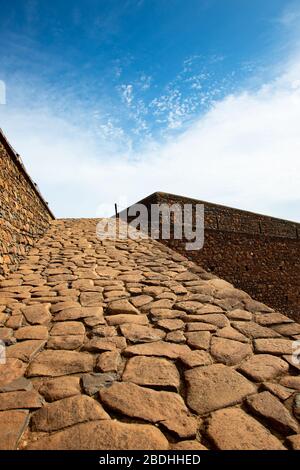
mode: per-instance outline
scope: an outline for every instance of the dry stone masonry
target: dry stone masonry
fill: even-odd
[[[6,364],[0,365],[0,449],[238,449],[300,449],[300,367],[292,358],[292,342],[300,338],[300,325],[284,315],[253,299],[248,294],[201,268],[191,261],[152,239],[134,240],[98,240],[95,234],[97,220],[53,220],[49,229],[20,262],[18,268],[0,281],[0,338],[6,345]]]
[[[189,198],[161,192],[157,192],[138,202],[148,207],[149,223],[151,220],[151,204],[164,204],[168,206],[189,204],[193,206],[200,203],[204,205],[205,220],[204,247],[200,250],[185,251],[186,239],[174,239],[172,228],[170,239],[159,240],[216,275],[223,278],[249,293],[255,299],[269,305],[299,322],[300,314],[300,223],[288,221]],[[160,232],[157,237],[162,237]]]
[[[12,148],[0,128],[0,275],[5,274],[15,267],[20,259],[25,255],[28,250],[34,243],[45,231],[48,228],[50,220],[54,218],[52,214],[35,185],[27,173],[19,157]]]

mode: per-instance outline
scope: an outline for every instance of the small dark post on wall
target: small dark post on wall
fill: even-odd
[[[118,213],[117,204],[116,203],[114,204],[115,208],[115,216],[117,220],[119,217]]]

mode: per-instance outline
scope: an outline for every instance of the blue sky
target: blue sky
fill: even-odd
[[[0,77],[6,88],[6,104],[0,104],[0,125],[36,180],[57,216],[98,216],[113,207],[113,202],[130,203],[156,190],[169,191],[293,219],[299,219],[299,164],[297,156],[300,144],[295,123],[300,112],[298,78],[300,1],[274,0],[105,0],[70,0],[66,1],[16,0],[9,2],[0,0]]]

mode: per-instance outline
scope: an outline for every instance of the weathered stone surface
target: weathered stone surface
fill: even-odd
[[[179,373],[175,365],[171,362],[165,359],[152,357],[137,356],[128,360],[125,370],[122,377],[122,380],[145,386],[152,386],[178,389],[180,382],[180,378]]]
[[[294,390],[283,386],[277,383],[269,382],[263,382],[262,387],[262,389],[270,392],[281,400],[283,401],[287,400],[290,396],[294,394],[295,392]]]
[[[23,323],[24,318],[23,315],[19,314],[17,314],[9,317],[5,324],[7,328],[17,329],[21,327]]]
[[[27,365],[19,359],[15,358],[7,358],[5,364],[0,364],[0,390],[1,390],[8,386],[15,381],[19,379],[24,375]]]
[[[42,405],[42,398],[34,389],[29,391],[13,391],[0,394],[0,410],[18,409],[35,408],[40,408]]]
[[[230,409],[219,410],[212,414],[208,428],[208,434],[218,449],[225,450],[283,450],[285,449],[281,442],[256,420],[241,410],[236,408],[228,408]]]
[[[11,411],[4,411],[0,412],[0,450],[15,450],[17,447],[20,438],[28,422],[28,411],[20,410],[15,410]]]
[[[218,327],[214,325],[209,324],[209,323],[196,322],[186,323],[186,329],[188,332],[193,331],[207,331],[214,332],[218,330]]]
[[[216,332],[216,336],[223,338],[225,338],[241,342],[249,343],[249,339],[247,337],[240,333],[235,329],[230,326],[228,326],[220,329]]]
[[[83,307],[95,307],[102,306],[103,301],[103,297],[101,293],[97,292],[82,292],[80,295],[80,302]]]
[[[173,331],[178,330],[184,327],[184,323],[182,320],[178,319],[167,319],[163,320],[159,320],[157,323],[157,325],[164,329],[168,331]]]
[[[120,300],[116,300],[109,303],[106,313],[109,315],[125,314],[136,315],[140,314],[140,313],[128,300],[124,299]]]
[[[293,323],[288,323],[277,325],[272,325],[272,328],[278,333],[285,336],[292,336],[299,335],[300,333],[300,324],[292,322]]]
[[[82,372],[90,372],[93,368],[93,358],[90,354],[72,351],[57,351],[47,350],[40,353],[29,366],[26,373],[27,377],[40,376],[54,376],[52,377]]]
[[[103,312],[103,308],[102,306],[92,307],[80,307],[80,305],[76,306],[78,307],[72,308],[68,308],[61,311],[54,316],[53,321],[58,321],[75,320],[83,318],[96,317],[98,318],[100,322],[104,323]]]
[[[163,391],[157,391],[145,388],[132,383],[126,382],[119,383],[115,382],[112,386],[107,389],[100,390],[99,394],[102,402],[110,408],[131,417],[145,420],[154,423],[162,423],[166,428],[170,423],[171,430],[181,437],[189,437],[195,435],[197,427],[195,418],[188,417],[188,411],[181,397],[175,393]]]
[[[119,423],[121,422],[110,420],[105,420],[101,421],[94,421],[73,426],[63,431],[42,438],[28,447],[29,449],[44,450],[139,450],[165,450],[169,447],[167,439],[164,436],[155,426],[150,425]]]
[[[66,336],[51,336],[47,343],[47,348],[50,349],[70,350],[74,350],[80,348],[83,344],[84,340],[84,336],[74,335],[70,335]]]
[[[134,297],[131,300],[131,302],[134,306],[138,308],[146,304],[147,304],[153,300],[154,299],[150,296],[146,295],[142,295]]]
[[[125,349],[126,347],[126,340],[124,337],[114,336],[112,337],[104,337],[106,338],[95,337],[90,340],[86,343],[85,344],[85,349],[88,351],[92,352],[113,351],[117,349],[117,348],[121,350]]]
[[[285,376],[280,379],[280,384],[287,387],[300,391],[300,376]]]
[[[254,347],[256,352],[259,353],[268,353],[276,355],[292,354],[293,350],[292,345],[292,341],[285,339],[281,339],[278,338],[274,339],[258,339],[254,340]]]
[[[185,345],[180,345],[172,343],[162,342],[157,342],[145,344],[140,344],[127,347],[123,353],[130,356],[135,355],[155,356],[159,356],[166,357],[172,359],[176,359],[189,352],[190,352],[190,348]]]
[[[152,328],[149,326],[140,325],[136,324],[123,324],[120,328],[121,332],[125,338],[133,343],[145,343],[159,341],[165,338],[166,334],[165,332],[161,330],[156,328]]]
[[[97,359],[96,366],[97,369],[103,372],[117,372],[122,360],[121,357],[120,353],[117,351],[106,351],[99,355]]]
[[[22,311],[28,323],[32,324],[36,324],[45,325],[49,323],[51,319],[51,315],[49,311],[50,304],[37,304],[29,306],[23,307]]]
[[[61,322],[54,324],[54,325],[51,329],[51,336],[80,335],[84,335],[85,333],[85,329],[84,325],[80,322],[70,321],[66,321],[68,322]]]
[[[249,312],[245,310],[239,309],[235,309],[227,313],[227,316],[232,320],[236,320],[251,321],[252,319],[252,313]]]
[[[211,355],[219,362],[221,362],[227,365],[235,365],[240,363],[244,359],[252,354],[252,349],[250,345],[229,339],[224,338],[214,337],[211,343]]]
[[[181,441],[175,444],[172,444],[171,447],[172,450],[208,450],[207,448],[197,441],[195,440],[188,440],[184,441]]]
[[[58,302],[52,305],[51,307],[51,311],[54,315],[55,314],[64,310],[72,309],[76,308],[80,308],[80,304],[76,301],[70,300],[63,300],[65,301]]]
[[[187,340],[187,344],[191,347],[197,349],[202,349],[206,350],[209,348],[210,342],[210,333],[207,331],[198,331],[194,332],[190,332],[184,334]]]
[[[180,358],[184,365],[190,368],[200,366],[208,365],[212,364],[213,361],[211,356],[210,355],[207,351],[199,350],[195,350],[197,351],[190,351],[189,353],[185,354],[182,356]]]
[[[277,430],[284,434],[297,433],[299,427],[295,419],[291,415],[285,406],[276,398],[270,393],[270,392],[266,391],[247,398],[246,400],[247,404],[253,413],[257,415],[266,419],[268,423]]]
[[[300,450],[300,434],[296,434],[298,435],[295,435],[287,437],[287,441],[290,446],[293,450]]]
[[[186,338],[183,332],[184,331],[178,330],[177,331],[173,331],[168,333],[165,338],[167,342],[181,343],[185,343],[186,342]]]
[[[187,396],[187,403],[191,409],[195,411],[200,415],[204,415],[212,411],[241,402],[247,396],[255,393],[256,389],[254,385],[233,369],[221,364],[214,364],[209,366],[193,368],[185,372],[185,376],[188,387]]]
[[[294,397],[293,407],[293,411],[298,420],[300,420],[300,393],[296,393]]]
[[[48,401],[50,402],[63,399],[72,396],[77,395],[81,393],[80,382],[80,378],[73,376],[62,376],[62,377],[46,380],[42,384],[38,389],[39,393]]]
[[[184,301],[176,303],[176,308],[177,308],[191,314],[196,313],[200,310],[202,309],[203,305],[201,302],[193,301]],[[216,312],[216,313],[222,310],[219,307],[215,306]],[[212,312],[207,312],[210,313]]]
[[[287,323],[293,323],[293,321],[289,318],[282,314],[275,312],[271,313],[255,314],[255,321],[259,324],[263,326],[270,326],[278,324]]]
[[[92,330],[93,335],[98,335],[96,336],[104,337],[117,336],[118,334],[116,328],[113,326],[100,325],[93,328],[93,332]]]
[[[151,313],[156,321],[167,319],[171,319],[184,318],[186,315],[186,313],[182,311],[173,309],[163,308],[151,308]]]
[[[292,355],[283,355],[282,358],[286,361],[296,370],[300,371],[300,364],[298,364],[298,361],[295,361],[295,357]]]
[[[117,380],[118,377],[117,377],[116,373],[112,372],[106,372],[104,373],[95,373],[87,374],[83,375],[82,379],[82,383],[84,390],[87,395],[93,395],[97,393],[102,387],[106,387],[110,386],[113,382]]]
[[[283,360],[277,357],[271,355],[265,354],[261,354],[259,355],[255,355],[243,362],[239,367],[239,371],[246,375],[253,380],[257,382],[262,382],[266,380],[271,380],[278,376],[287,372],[289,368],[288,364]]]
[[[188,315],[182,319],[186,322],[198,322],[206,323],[217,326],[218,328],[222,328],[229,325],[229,321],[225,315],[223,314],[207,314],[203,315]]]
[[[106,318],[108,325],[121,325],[125,323],[139,324],[143,325],[147,325],[149,322],[147,316],[142,314],[137,316],[138,315],[124,314],[117,314]]]
[[[38,326],[25,326],[18,329],[15,333],[15,338],[19,340],[32,339],[34,339],[47,340],[49,335],[48,332],[48,328],[45,326],[36,325]]]
[[[277,332],[273,331],[272,329],[261,326],[256,323],[252,322],[239,321],[235,321],[231,323],[233,327],[246,336],[250,338],[276,338],[280,336]]]
[[[2,327],[4,328],[0,328],[0,341],[4,342],[7,345],[15,344],[16,340],[14,336],[14,331],[12,328]]]
[[[33,430],[38,431],[56,431],[72,425],[86,421],[97,420],[105,420],[110,419],[109,415],[105,412],[100,404],[96,400],[84,395],[77,395],[72,397],[66,398],[46,405],[34,414],[31,421]]]
[[[29,340],[23,341],[10,346],[6,349],[6,354],[8,358],[17,358],[25,362],[31,361],[36,355],[44,346],[46,343],[46,341],[40,340]]]

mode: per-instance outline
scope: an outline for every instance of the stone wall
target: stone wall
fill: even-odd
[[[8,142],[2,131],[0,129],[0,276],[8,272],[16,267],[20,259],[34,243],[34,241],[40,238],[48,227],[50,222],[54,217],[35,185],[27,173],[18,154],[17,155]]]
[[[155,193],[139,202],[150,208],[151,204],[190,204],[203,203],[205,212],[205,236],[203,249],[196,251],[185,251],[186,240],[174,240],[171,229],[171,240],[162,240],[162,242],[196,262],[205,269],[231,282],[237,287],[246,291],[257,300],[262,301],[300,321],[300,224],[206,202],[165,193]]]

